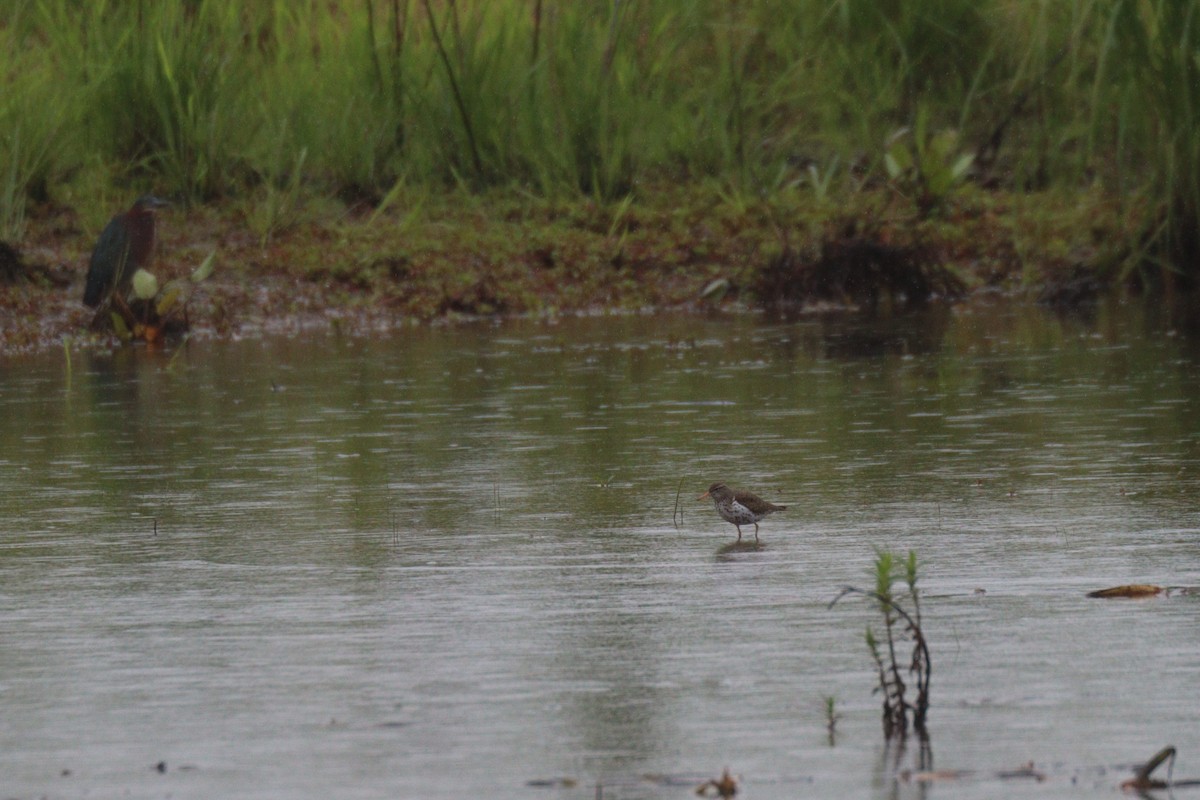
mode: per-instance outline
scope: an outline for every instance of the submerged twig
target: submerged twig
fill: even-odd
[[[720,778],[716,779],[711,779],[702,784],[695,789],[695,795],[703,797],[708,796],[711,788],[714,796],[727,800],[735,796],[738,791],[738,780],[730,773],[729,768],[725,767]]]
[[[1173,769],[1176,753],[1175,747],[1168,745],[1162,749],[1153,757],[1135,771],[1135,777],[1122,783],[1120,788],[1128,790],[1141,790],[1170,788],[1172,784]],[[1151,778],[1151,775],[1164,761],[1168,761],[1167,778],[1165,782]]]
[[[677,487],[677,491],[675,501],[675,506],[672,519],[676,529],[681,526],[683,519],[683,508],[681,504],[681,496],[682,486],[686,478],[681,478]]]

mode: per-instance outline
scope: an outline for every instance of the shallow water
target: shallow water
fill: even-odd
[[[344,798],[594,798],[681,798],[726,766],[743,777],[741,797],[1110,797],[1130,766],[1170,743],[1180,748],[1177,777],[1200,777],[1200,597],[1182,594],[1139,601],[1090,601],[1085,591],[1123,583],[1200,586],[1200,348],[1140,307],[1108,306],[1087,322],[984,302],[900,320],[625,317],[420,329],[380,341],[327,337],[190,344],[174,352],[128,348],[110,354],[50,353],[0,364],[0,769],[3,797]],[[874,547],[919,554],[924,618],[932,655],[931,765],[972,775],[926,786],[896,779],[917,755],[884,750],[872,666],[861,635],[873,614],[861,599],[826,607],[844,584],[869,585]],[[695,495],[719,478],[792,506],[761,524],[762,550],[725,552],[736,532]],[[1031,760],[1047,780],[997,778]],[[824,724],[826,696],[841,714],[832,744]]]

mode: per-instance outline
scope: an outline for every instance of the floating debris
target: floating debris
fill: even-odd
[[[1159,595],[1165,591],[1163,587],[1145,584],[1128,584],[1089,592],[1086,597],[1095,598],[1141,598]]]
[[[1120,784],[1121,789],[1125,791],[1143,791],[1153,789],[1162,789],[1170,787],[1176,750],[1173,746],[1167,746],[1162,749],[1150,760],[1136,770],[1134,778],[1125,781]],[[1166,782],[1151,778],[1151,774],[1165,761],[1168,761],[1168,776]]]
[[[900,773],[899,778],[903,783],[928,783],[958,780],[969,777],[974,773],[970,770],[939,770],[917,771],[905,770]]]
[[[1003,779],[1010,779],[1031,778],[1038,782],[1044,782],[1047,778],[1045,773],[1035,768],[1034,763],[1031,761],[1014,770],[1003,770],[996,773],[996,777]]]
[[[533,779],[526,781],[526,786],[533,788],[574,788],[578,785],[578,781],[572,777],[560,777],[537,779]]]
[[[734,797],[738,790],[738,782],[726,766],[719,779],[712,779],[698,786],[694,792],[699,796],[708,796],[712,789],[714,796],[726,799]]]
[[[960,769],[918,771],[904,770],[898,776],[900,781],[906,783],[929,783],[955,781],[975,777],[979,774],[975,770]],[[1037,769],[1032,761],[1015,769],[1009,770],[1002,770],[991,773],[991,777],[1002,780],[1030,778],[1038,782],[1044,782],[1048,776],[1042,771]]]

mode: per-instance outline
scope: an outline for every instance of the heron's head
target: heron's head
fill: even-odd
[[[133,205],[132,210],[137,211],[152,211],[169,207],[171,204],[167,201],[154,195],[146,194],[138,198]]]

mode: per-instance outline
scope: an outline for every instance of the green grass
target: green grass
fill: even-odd
[[[1116,92],[1115,103],[1121,112],[1115,126],[1124,146],[1118,151],[1123,175],[1137,194],[1145,198],[1154,211],[1147,220],[1142,239],[1152,251],[1164,257],[1170,271],[1182,271],[1189,280],[1196,280],[1196,258],[1200,253],[1200,11],[1194,3],[1159,0],[1144,2],[1113,0],[1108,33],[1112,45],[1104,68]],[[1131,173],[1148,172],[1149,181],[1133,177]]]
[[[73,87],[60,85],[53,68],[45,64],[32,37],[24,34],[20,29],[0,27],[0,240],[19,241],[24,232],[28,202],[47,199],[53,186],[75,167],[79,152],[74,141],[80,132],[78,94]]]
[[[119,179],[154,183],[176,196],[191,201],[212,199],[235,188],[246,148],[263,120],[246,113],[246,98],[258,63],[245,41],[249,28],[235,3],[69,3],[64,1],[41,4],[37,27],[62,83],[77,90],[80,148],[113,168]]]
[[[874,179],[913,194],[918,213],[955,201],[968,155],[975,175],[1013,190],[1102,187],[1146,211],[1138,239],[1127,244],[1127,264],[1158,258],[1181,264],[1200,249],[1200,26],[1193,4],[1167,0],[1074,0],[1070,2],[811,0],[491,0],[348,0],[344,3],[208,0],[173,3],[58,0],[8,3],[0,14],[0,236],[19,240],[30,203],[79,194],[68,187],[103,182],[124,196],[146,188],[192,203],[232,197],[263,207],[252,224],[264,241],[296,220],[306,195],[377,204],[396,188],[465,191],[514,186],[541,197],[586,197],[618,203],[648,185],[714,181],[743,202],[804,190],[837,204]],[[888,174],[889,143],[903,140],[910,162]]]

